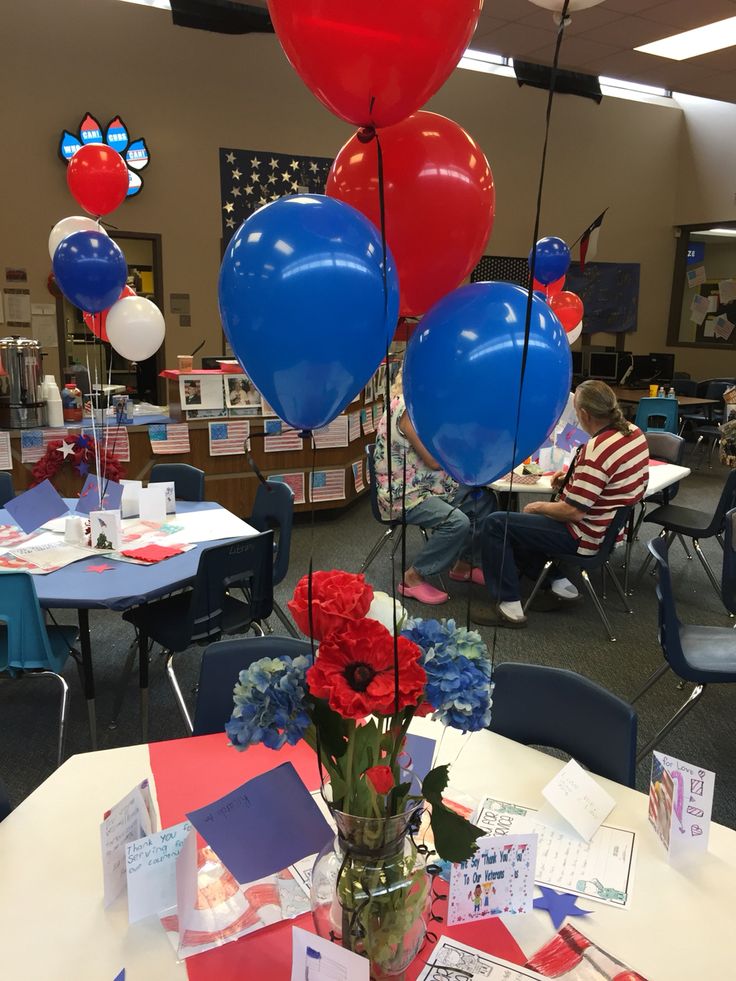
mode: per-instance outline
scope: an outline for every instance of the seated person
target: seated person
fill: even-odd
[[[640,502],[648,482],[648,444],[641,430],[625,420],[612,389],[602,381],[587,380],[575,390],[574,403],[580,427],[592,437],[580,449],[566,475],[561,471],[554,475],[553,484],[559,498],[551,502],[535,501],[525,505],[522,513],[495,512],[486,518],[481,529],[483,571],[494,609],[489,612],[477,611],[471,615],[474,622],[522,628],[526,623],[520,598],[519,569],[536,581],[549,554],[595,555],[618,508]],[[560,603],[578,598],[577,590],[552,567],[548,575],[552,580],[551,589]]]
[[[401,595],[433,606],[446,602],[449,595],[425,580],[452,565],[450,578],[464,582],[471,578],[470,548],[472,511],[475,506],[480,519],[482,507],[477,508],[474,493],[462,488],[445,472],[422,444],[406,411],[399,374],[392,388],[391,414],[391,495],[389,489],[387,449],[387,412],[378,423],[374,456],[378,503],[384,517],[402,518],[402,499],[406,510],[406,522],[434,531],[406,572],[397,589]],[[483,583],[481,568],[472,568],[472,577],[475,582]],[[484,497],[481,502],[487,507],[490,497]]]

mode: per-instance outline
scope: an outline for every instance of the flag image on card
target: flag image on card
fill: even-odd
[[[21,463],[36,463],[44,456],[50,442],[56,440],[63,441],[67,435],[66,429],[51,429],[47,428],[42,430],[26,430],[21,432]]]
[[[279,419],[264,419],[264,452],[302,451],[303,442],[298,432],[284,423]]]
[[[249,437],[250,425],[247,420],[238,419],[225,422],[209,423],[209,451],[211,456],[244,454],[245,450],[245,444]]]
[[[649,795],[649,821],[671,857],[687,851],[706,851],[708,845],[715,777],[714,773],[654,751],[653,756]]]
[[[189,429],[186,423],[178,424],[157,424],[148,426],[151,450],[154,455],[181,454],[190,452]]]
[[[345,500],[345,470],[339,470],[331,470],[315,471],[311,476],[310,498],[312,502]]]
[[[268,480],[281,482],[287,484],[291,489],[294,495],[294,504],[305,504],[305,480],[303,472],[293,472],[295,473],[273,474],[269,475]]]

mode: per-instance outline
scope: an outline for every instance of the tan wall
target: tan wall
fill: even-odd
[[[163,234],[164,291],[191,293],[192,329],[182,329],[167,310],[166,362],[206,337],[208,351],[220,351],[220,330],[216,299],[221,234],[218,157],[220,146],[332,156],[352,131],[320,106],[291,70],[272,36],[228,37],[171,27],[170,14],[112,0],[63,0],[5,0],[1,77],[5,94],[3,120],[18,136],[17,151],[2,156],[3,185],[6,192],[0,228],[0,265],[28,267],[33,302],[44,302],[49,263],[46,245],[48,230],[59,218],[79,210],[65,187],[64,168],[55,155],[60,129],[73,128],[87,109],[103,122],[122,114],[133,136],[145,135],[152,155],[141,197],[125,203],[110,219],[124,230]],[[629,345],[637,352],[664,349],[674,247],[672,227],[678,188],[677,159],[684,145],[681,110],[606,98],[602,104],[561,96],[555,102],[541,232],[574,239],[598,212],[610,205],[598,258],[602,261],[641,262],[640,329]],[[497,218],[489,249],[498,254],[525,255],[530,246],[546,94],[517,86],[513,80],[457,70],[429,107],[454,118],[480,142],[490,160],[497,183]],[[688,215],[698,212],[695,199],[688,206]],[[703,352],[703,364],[715,356]]]

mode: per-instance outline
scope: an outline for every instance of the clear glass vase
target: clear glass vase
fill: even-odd
[[[318,934],[370,959],[372,979],[382,979],[401,975],[416,956],[424,940],[430,898],[429,879],[424,856],[419,853],[408,831],[419,826],[423,803],[401,814],[387,818],[360,817],[333,810],[338,832],[336,838],[321,851],[314,865],[311,884],[311,907]]]

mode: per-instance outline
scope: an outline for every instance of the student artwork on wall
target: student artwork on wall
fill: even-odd
[[[262,398],[260,393],[255,387],[250,379],[244,374],[226,374],[224,378],[225,384],[225,398],[227,406],[232,409],[241,411],[243,415],[259,415],[262,410]]]
[[[128,185],[127,197],[136,196],[141,190],[144,182],[139,172],[150,163],[150,155],[145,139],[141,138],[130,141],[127,127],[120,116],[116,116],[103,127],[90,113],[86,113],[79,126],[76,134],[63,129],[60,139],[58,149],[59,156],[66,164],[81,146],[90,143],[104,143],[120,154],[125,162],[128,170]]]
[[[328,173],[333,161],[325,157],[313,157],[269,151],[219,148],[220,168],[222,231],[223,243],[227,244],[238,227],[257,209],[284,195],[302,193],[323,193]]]

